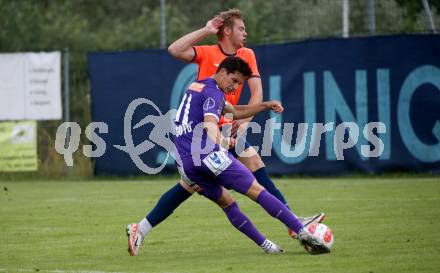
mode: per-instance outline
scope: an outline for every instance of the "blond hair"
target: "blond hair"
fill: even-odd
[[[244,20],[244,18],[239,9],[234,9],[229,9],[228,11],[224,11],[220,12],[217,16],[221,17],[223,20],[223,24],[219,29],[217,35],[219,40],[221,40],[223,37],[223,29],[227,27],[232,28],[234,24],[234,19],[237,19]]]

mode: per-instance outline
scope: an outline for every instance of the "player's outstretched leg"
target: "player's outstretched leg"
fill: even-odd
[[[313,250],[314,253],[327,253],[331,251],[327,246],[317,238],[308,232],[307,230],[295,214],[294,214],[282,203],[276,198],[267,191],[263,189],[258,195],[256,202],[260,204],[271,216],[278,219],[288,227],[298,234],[298,238],[301,244],[310,246]],[[258,191],[257,186],[253,190]],[[250,190],[252,192],[252,186]]]
[[[253,174],[260,185],[261,185],[270,193],[289,208],[286,200],[281,192],[275,185],[269,176],[265,167],[265,165],[259,169],[253,173]],[[315,215],[310,216],[306,217],[298,217],[303,226],[307,227],[309,225],[313,223],[319,223],[323,221],[326,215],[322,212]],[[293,238],[297,240],[297,234],[293,229],[288,228],[288,235]]]
[[[297,233],[304,228],[304,227],[300,220],[283,204],[266,190],[262,190],[258,196],[255,201],[269,213],[273,217],[278,219],[282,222],[288,227]]]
[[[289,206],[285,198],[279,189],[275,185],[271,179],[264,165],[262,167],[255,171],[253,173],[258,183],[263,186],[266,190],[274,196],[289,208]],[[310,225],[312,223],[319,223],[323,221],[325,217],[325,214],[321,212],[321,213],[306,217],[298,217],[303,225],[306,226]],[[290,237],[295,237],[296,235],[294,232],[288,235],[292,236]]]
[[[220,207],[222,208],[228,219],[233,226],[253,241],[267,253],[279,253],[284,251],[281,248],[261,234],[251,221],[246,215],[241,212],[238,205],[235,200],[229,192],[223,187],[219,185],[211,184],[209,188],[205,188],[202,194],[206,197],[214,202]]]
[[[234,148],[230,149],[231,154],[235,157],[244,165],[250,170],[260,185],[261,185],[279,200],[283,203],[287,205],[287,202],[284,196],[281,192],[275,185],[271,179],[265,167],[265,165],[261,158],[248,142],[244,142],[244,149],[245,147],[244,153],[241,153],[242,157],[238,155]],[[239,142],[246,141],[241,138],[239,138]]]
[[[173,187],[171,188],[161,196],[154,208],[147,214],[146,218],[151,226],[154,227],[166,219],[170,215],[171,215],[176,208],[192,195],[193,191],[189,189],[184,188],[179,182]]]
[[[246,215],[241,212],[236,202],[233,202],[231,205],[223,209],[226,215],[230,222],[233,226],[252,240],[266,252],[270,254],[275,253],[280,253],[284,251],[281,248],[271,241],[265,238],[256,228]]]
[[[284,204],[289,207],[287,202],[284,196],[271,179],[261,158],[257,153],[252,151],[251,145],[246,142],[245,144],[245,152],[248,154],[254,154],[249,157],[241,157],[237,158],[252,172],[258,183]],[[322,212],[315,215],[310,216],[306,217],[298,217],[302,224],[306,227],[313,223],[319,223],[323,221],[326,215]],[[289,228],[288,231],[288,235],[293,238],[297,239],[297,233]],[[231,153],[236,157],[239,157],[233,148]]]
[[[178,183],[162,195],[153,209],[149,212],[147,216],[138,223],[133,223],[128,225],[126,230],[128,238],[128,250],[132,256],[138,256],[144,240],[145,236],[157,225],[163,221],[182,203],[192,195],[192,190],[184,188],[181,184]]]
[[[309,233],[299,219],[290,211],[288,207],[271,194],[257,182],[250,171],[242,164],[235,159],[232,155],[227,155],[231,161],[227,168],[220,173],[216,178],[216,182],[226,188],[235,190],[235,191],[245,195],[261,205],[271,216],[278,219],[288,227],[296,232],[297,234],[302,233]],[[308,240],[310,241],[312,236],[303,236],[304,240],[300,240],[300,244],[305,244]],[[221,192],[212,195],[210,199],[215,200],[219,199],[222,194]],[[212,187],[213,184],[206,183],[203,181],[200,183],[205,183],[205,186]],[[206,187],[203,194],[208,197]],[[313,250],[314,244],[310,243],[310,246]],[[198,173],[194,173],[195,178]]]

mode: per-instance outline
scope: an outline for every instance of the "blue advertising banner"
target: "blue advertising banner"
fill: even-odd
[[[314,40],[294,43],[269,45],[252,47],[256,55],[263,84],[264,100],[272,99],[281,100],[286,110],[280,115],[267,112],[257,115],[247,132],[246,138],[259,152],[271,174],[336,174],[353,171],[377,173],[389,170],[411,170],[440,173],[440,35],[401,35],[379,37]],[[169,172],[175,172],[174,162],[167,152],[165,144],[153,141],[158,122],[162,124],[174,114],[169,109],[176,109],[186,88],[196,78],[197,66],[180,62],[174,59],[164,50],[146,50],[128,52],[90,53],[88,57],[92,88],[92,109],[93,121],[105,123],[108,127],[106,131],[95,133],[92,142],[105,146],[105,153],[96,157],[95,172],[99,174],[131,174]],[[245,88],[241,100],[241,104],[246,104],[250,92]]]

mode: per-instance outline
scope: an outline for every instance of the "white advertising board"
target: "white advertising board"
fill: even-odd
[[[60,52],[50,52],[48,53],[24,53],[0,54],[0,120],[54,120],[62,118],[61,89],[61,56]]]

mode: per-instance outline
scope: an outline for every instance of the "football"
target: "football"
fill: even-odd
[[[310,225],[307,228],[308,231],[319,239],[331,250],[334,242],[334,237],[332,232],[330,228],[324,224],[320,223],[314,223]],[[309,253],[312,254],[318,254],[313,252],[313,250],[309,247],[310,246],[304,245],[305,250]]]

